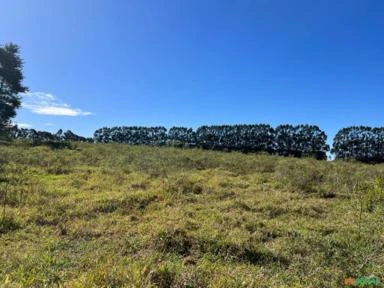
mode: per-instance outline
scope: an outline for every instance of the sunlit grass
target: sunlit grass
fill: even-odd
[[[340,287],[344,278],[368,275],[384,276],[384,226],[383,165],[369,166],[356,163],[334,162],[321,162],[309,159],[284,158],[265,155],[249,155],[196,150],[132,146],[111,144],[73,144],[73,149],[52,150],[47,147],[31,147],[20,145],[0,146],[1,172],[1,199],[5,212],[0,221],[0,287],[50,287],[55,285],[65,287]]]

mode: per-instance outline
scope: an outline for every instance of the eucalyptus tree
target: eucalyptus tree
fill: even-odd
[[[334,139],[333,144],[332,153],[334,153],[336,159],[355,159],[359,161],[379,163],[384,161],[384,128],[374,128],[366,126],[351,126],[339,130]]]
[[[262,151],[272,153],[274,150],[274,130],[271,126],[263,124],[258,125],[224,125],[202,126],[197,129],[196,134],[197,142],[198,146],[207,149],[236,151],[249,152],[260,152]]]
[[[275,130],[276,154],[284,156],[307,157],[314,157],[317,159],[326,159],[326,154],[329,150],[329,145],[326,143],[327,139],[325,132],[321,130],[318,126],[312,125],[299,125],[295,126],[291,125],[279,125]]]
[[[129,127],[125,126],[120,127],[115,127],[109,128],[105,127],[97,130],[94,133],[94,141],[97,142],[106,143],[113,142],[118,143],[122,143],[134,145],[146,145],[161,146],[166,144],[167,136],[166,132],[167,132],[166,128],[158,126],[156,127],[149,127],[131,126]]]
[[[169,143],[173,145],[183,146],[188,147],[195,147],[196,145],[196,134],[193,130],[192,128],[180,127],[173,127],[169,129],[167,137]]]

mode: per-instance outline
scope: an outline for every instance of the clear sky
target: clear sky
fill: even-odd
[[[339,128],[355,124],[383,126],[384,86],[384,0],[301,0],[252,0],[248,1],[172,0],[0,0],[0,43],[13,42],[21,46],[22,57],[25,61],[25,83],[31,91],[23,97],[23,108],[19,110],[16,122],[40,130],[57,131],[60,127],[85,136],[91,136],[95,129],[105,126],[136,125],[186,126],[195,128],[204,124],[249,124],[266,123],[275,126],[279,124],[315,124],[327,132],[330,141]]]

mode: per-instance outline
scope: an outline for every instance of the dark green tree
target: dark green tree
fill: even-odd
[[[347,127],[339,130],[334,139],[332,153],[334,153],[336,159],[353,159],[364,162],[371,163],[380,163],[384,162],[384,127],[375,128],[364,126],[353,126],[351,127]]]
[[[320,160],[326,160],[326,154],[329,150],[329,147],[326,143],[327,137],[325,133],[317,126],[313,125],[299,125],[295,126],[291,125],[279,125],[275,130],[276,152],[279,155],[285,156],[304,157],[314,157]]]
[[[0,47],[0,134],[4,133],[10,126],[12,118],[16,116],[16,109],[20,107],[21,101],[19,93],[25,92],[29,89],[23,85],[22,82],[24,78],[23,73],[23,62],[19,54],[19,47],[16,45],[11,43]]]
[[[271,126],[263,124],[257,125],[224,125],[202,126],[197,129],[196,134],[197,142],[198,146],[204,149],[222,150],[231,151],[239,151],[247,153],[252,152],[266,152],[273,153],[274,149],[274,130]]]
[[[97,130],[94,133],[94,141],[97,143],[110,143],[108,142],[123,143],[133,145],[141,145],[162,146],[166,144],[167,136],[166,132],[167,132],[166,128],[162,127],[143,127],[133,126],[129,127],[123,126],[121,127],[115,127],[109,128],[105,127]]]
[[[172,146],[183,147],[195,147],[196,145],[196,133],[191,129],[193,128],[179,127],[173,127],[169,129],[167,137],[168,141],[168,145]]]

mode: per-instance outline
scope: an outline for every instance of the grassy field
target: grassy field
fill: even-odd
[[[1,172],[0,273],[0,287],[270,287],[343,287],[343,278],[374,275],[384,277],[384,166],[341,162],[330,162],[259,155],[165,148],[160,148],[107,144],[73,144],[71,149],[52,150],[47,147],[30,147],[20,144],[0,147]]]

